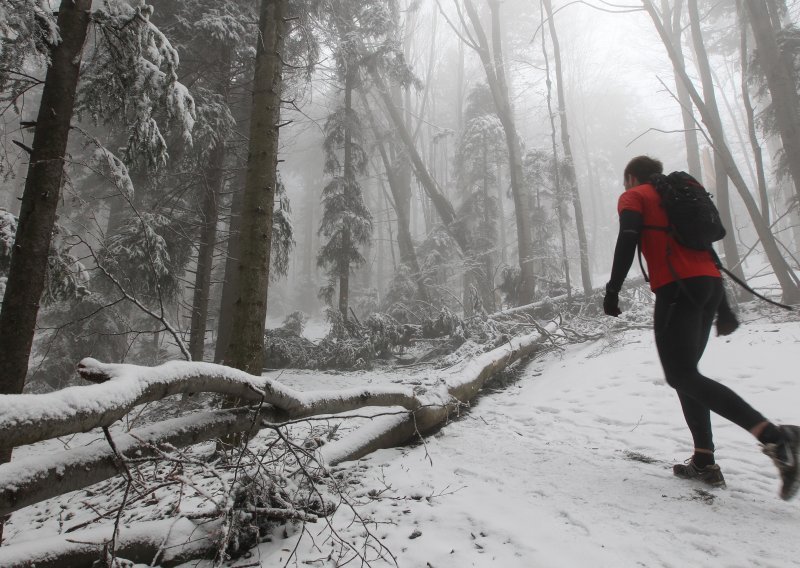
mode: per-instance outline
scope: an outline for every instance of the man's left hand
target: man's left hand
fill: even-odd
[[[607,290],[603,300],[603,309],[605,314],[611,316],[616,317],[620,315],[621,311],[619,307],[619,299],[618,292]]]

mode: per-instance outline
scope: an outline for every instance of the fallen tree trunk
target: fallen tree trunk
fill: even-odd
[[[77,370],[85,379],[102,384],[69,388],[46,394],[3,395],[0,399],[0,438],[9,446],[17,446],[112,425],[138,405],[182,393],[211,392],[229,395],[247,401],[271,405],[285,413],[289,419],[320,414],[334,414],[368,406],[401,406],[413,410],[420,404],[410,388],[362,388],[305,393],[285,386],[267,377],[259,377],[228,367],[211,363],[172,361],[156,367],[146,367],[123,364],[107,364],[88,358],[81,361]]]
[[[178,518],[138,523],[130,527],[121,526],[115,540],[115,557],[150,566],[175,566],[200,557],[212,555],[218,545],[214,533],[219,530],[218,522],[196,524],[183,516]],[[105,526],[64,535],[13,544],[0,548],[0,566],[7,568],[60,568],[67,566],[74,568],[91,568],[104,554],[104,550],[112,538],[114,526]]]
[[[469,362],[466,368],[451,372],[444,386],[416,394],[409,389],[353,389],[304,393],[276,384],[294,399],[291,413],[271,406],[262,407],[260,416],[254,415],[252,407],[200,413],[163,422],[129,432],[115,435],[114,440],[118,452],[125,457],[145,458],[156,453],[156,448],[165,444],[182,447],[233,433],[262,429],[264,420],[275,421],[315,415],[331,414],[368,406],[398,406],[397,414],[379,418],[343,440],[324,446],[324,463],[337,463],[365,455],[376,449],[399,444],[444,422],[473,398],[489,377],[516,361],[535,353],[543,338],[537,333],[510,342]],[[63,451],[48,455],[47,461],[37,457],[17,460],[0,466],[0,516],[49,498],[86,487],[119,474],[117,458],[110,447],[104,445]],[[110,365],[84,360],[83,369],[89,369],[96,380],[109,379],[102,385],[77,388],[94,393],[88,398],[98,407],[97,389],[115,381],[131,386],[147,382],[143,377],[148,373],[159,376],[160,386],[183,384],[187,369],[194,369],[199,364],[179,362],[154,368],[125,365]],[[19,439],[32,436],[10,432],[9,424],[21,422],[10,411],[4,415],[0,431]],[[205,364],[219,373],[226,368],[232,376],[244,380],[263,379],[217,365]],[[111,412],[96,410],[98,421],[110,423]],[[31,415],[22,405],[17,414]],[[33,397],[53,397],[49,395],[29,395]],[[75,399],[71,392],[68,400]]]
[[[50,453],[43,459],[39,456],[18,459],[0,466],[0,517],[46,499],[84,488],[121,473],[117,457],[107,443]],[[161,422],[114,436],[114,443],[120,455],[127,458],[143,459],[157,454],[156,448],[165,446],[184,447],[231,434],[261,429],[261,419],[268,417],[267,411],[256,417],[251,408],[236,408],[195,414]]]
[[[428,394],[428,403],[414,411],[393,416],[379,417],[346,438],[324,445],[319,452],[320,462],[328,466],[362,457],[378,449],[393,447],[403,444],[417,435],[423,434],[446,422],[451,415],[458,414],[464,405],[469,403],[491,377],[516,362],[532,356],[538,352],[548,337],[539,333],[512,339],[507,344],[469,361],[466,366],[450,373],[455,379],[448,382],[444,388],[437,391],[435,398]],[[548,333],[557,329],[554,323],[544,329]]]

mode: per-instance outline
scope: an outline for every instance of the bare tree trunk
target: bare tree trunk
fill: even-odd
[[[744,278],[743,269],[740,264],[740,259],[736,241],[736,234],[731,211],[727,170],[718,151],[715,151],[714,158],[715,186],[719,208],[723,223],[729,229],[723,241],[723,247],[726,265],[732,267],[734,272],[740,279]],[[702,35],[697,0],[688,0],[688,8],[693,46],[703,88],[703,97],[710,116],[718,130],[722,132],[722,123],[718,108],[714,84],[709,62]]]
[[[220,201],[224,184],[224,165],[226,152],[224,139],[217,139],[209,155],[203,178],[204,199],[201,214],[201,224],[191,317],[189,350],[193,360],[203,361],[205,338],[208,315],[214,252],[217,238],[217,226],[219,219]],[[216,44],[215,51],[218,55],[217,68],[220,79],[217,85],[217,90],[227,103],[229,89],[231,65],[230,50],[227,46]]]
[[[384,109],[400,137],[411,160],[416,175],[422,186],[430,198],[443,224],[462,250],[466,250],[466,240],[462,230],[457,226],[455,210],[450,202],[439,189],[435,181],[431,176],[413,142],[412,136],[406,127],[402,116],[389,93],[385,82],[375,65],[371,64],[368,69],[375,84],[376,90],[382,101]]]
[[[223,183],[223,169],[225,154],[224,141],[220,140],[212,150],[204,178],[204,196],[199,246],[194,286],[189,348],[192,359],[198,361],[203,361],[208,312],[214,249],[216,243],[217,225],[219,214],[219,201]]]
[[[756,44],[757,52],[762,64],[761,66],[766,75],[769,89],[776,116],[775,123],[780,134],[788,166],[794,182],[796,194],[800,200],[800,98],[797,91],[791,62],[781,51],[778,45],[775,32],[776,27],[771,23],[766,0],[748,0],[744,3],[747,9]]]
[[[737,2],[737,13],[740,29],[740,53],[741,75],[741,87],[742,99],[746,113],[749,139],[755,162],[758,188],[761,205],[761,212],[766,223],[770,224],[770,212],[762,150],[757,135],[755,121],[755,114],[747,83],[747,78],[749,74],[749,64],[746,23],[743,17],[741,2]]]
[[[500,251],[500,263],[504,265],[507,261],[506,223],[504,205],[504,199],[502,169],[502,165],[500,159],[496,155],[497,184],[496,182],[497,204],[498,231]]]
[[[377,144],[392,195],[395,212],[397,217],[398,245],[401,263],[406,265],[412,272],[412,276],[416,282],[418,294],[423,301],[428,301],[428,296],[418,262],[410,230],[410,209],[411,203],[410,166],[406,157],[402,157],[406,165],[395,167],[382,140],[382,136],[368,100],[363,91],[359,91],[361,100],[366,110],[368,120],[377,140]]]
[[[517,228],[520,275],[519,301],[523,304],[531,303],[535,292],[531,223],[528,196],[524,188],[521,149],[520,142],[512,112],[505,74],[501,44],[501,33],[499,27],[499,0],[489,0],[492,17],[492,45],[491,48],[480,18],[471,0],[465,0],[465,7],[473,27],[477,41],[473,46],[477,52],[484,68],[500,122],[503,126],[508,148],[510,182],[514,199]]]
[[[277,182],[278,124],[280,116],[280,101],[282,82],[282,68],[281,55],[283,51],[288,0],[262,0],[261,5],[253,87],[253,105],[251,117],[248,158],[240,236],[241,252],[239,270],[239,285],[237,290],[229,351],[229,364],[239,369],[258,373],[263,366],[264,332],[267,309],[267,293],[269,278],[274,199]]]
[[[240,248],[240,228],[244,194],[243,189],[238,188],[233,192],[229,219],[227,251],[222,288],[214,358],[214,362],[220,363],[227,360],[228,349],[230,341],[236,292],[238,289]]]
[[[782,289],[784,303],[795,303],[800,300],[800,290],[792,276],[787,262],[783,257],[771,232],[769,226],[765,223],[726,143],[723,132],[694,86],[685,69],[683,62],[676,53],[651,0],[643,0],[643,5],[650,16],[673,64],[674,69],[684,83],[708,130],[716,151],[722,159],[729,176],[744,202],[763,247]]]
[[[57,21],[61,41],[51,48],[51,61],[47,71],[35,128],[33,144],[28,170],[0,319],[0,364],[2,375],[0,382],[0,394],[10,394],[23,392],[41,296],[44,290],[48,258],[64,174],[64,161],[74,108],[74,101],[79,78],[81,58],[90,18],[91,0],[62,0]],[[10,447],[0,451],[0,461],[10,460]]]
[[[687,160],[690,175],[698,179],[702,179],[702,172],[699,145],[691,98],[683,82],[676,75],[675,80],[678,99],[681,109]],[[682,32],[681,13],[683,0],[676,0],[671,13],[671,25],[668,31],[677,54],[683,61],[682,40]],[[670,13],[669,0],[661,0],[662,10],[665,20]]]
[[[590,264],[588,256],[588,248],[582,204],[580,197],[569,134],[560,51],[560,47],[554,22],[551,0],[544,0],[545,7],[547,12],[551,39],[553,44],[557,91],[561,132],[561,139],[565,158],[564,171],[565,177],[564,181],[571,198],[575,215],[576,228],[578,237],[582,283],[585,295],[592,291]]]
[[[344,99],[345,111],[344,142],[344,191],[346,195],[352,192],[352,186],[355,182],[355,175],[353,167],[352,150],[352,135],[351,122],[353,85],[355,69],[347,69],[345,80],[345,95]],[[348,224],[344,224],[342,230],[341,257],[338,261],[339,281],[339,298],[338,307],[344,321],[348,320],[349,295],[351,235]]]
[[[542,50],[545,64],[547,93],[547,105],[549,120],[551,128],[551,141],[553,157],[553,174],[554,190],[561,242],[563,268],[568,299],[571,299],[572,292],[571,285],[571,277],[565,225],[565,217],[563,191],[561,181],[556,134],[556,127],[554,114],[552,108],[552,83],[550,77],[550,68],[545,39],[543,33],[542,38]],[[552,19],[552,15],[548,11],[548,19]],[[537,196],[537,207],[541,205]],[[584,290],[585,295],[590,291]],[[544,1],[541,6],[546,6]]]

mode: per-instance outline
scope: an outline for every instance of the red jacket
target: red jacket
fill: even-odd
[[[698,276],[721,277],[710,252],[689,249],[679,244],[665,231],[643,228],[641,235],[641,250],[646,261],[650,279],[650,287],[654,290],[676,280],[676,276],[681,279]],[[644,226],[668,227],[667,215],[661,204],[660,196],[652,185],[648,183],[629,188],[620,197],[618,203],[618,212],[629,210],[642,214]]]

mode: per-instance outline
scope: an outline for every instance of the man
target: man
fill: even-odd
[[[610,279],[607,285],[603,305],[606,315],[619,316],[618,294],[631,266],[639,243],[648,268],[651,288],[655,294],[654,323],[656,347],[668,384],[676,390],[688,426],[694,440],[694,453],[685,463],[672,466],[677,477],[699,480],[713,486],[725,486],[724,477],[714,458],[714,448],[710,416],[712,411],[752,433],[763,446],[763,452],[773,460],[782,478],[781,498],[789,500],[799,490],[798,461],[800,457],[800,428],[796,426],[778,426],[769,421],[729,388],[700,374],[697,366],[706,346],[716,314],[718,334],[727,335],[739,325],[726,303],[722,279],[710,252],[681,247],[666,231],[656,229],[670,225],[650,176],[664,172],[661,162],[645,155],[630,160],[624,171],[624,191],[618,202],[620,226]]]

